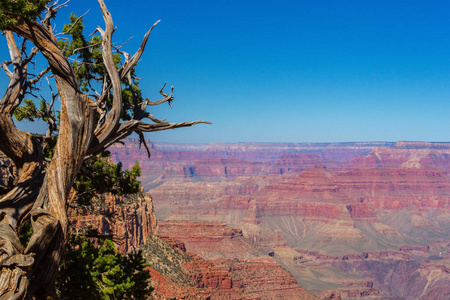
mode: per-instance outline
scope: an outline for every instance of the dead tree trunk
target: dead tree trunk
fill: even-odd
[[[112,18],[103,1],[99,0],[105,22],[105,29],[96,29],[101,33],[103,62],[107,72],[103,81],[102,93],[95,99],[88,96],[81,92],[74,70],[58,46],[50,21],[57,11],[54,6],[48,8],[46,18],[40,23],[33,20],[25,20],[9,27],[5,32],[11,59],[1,64],[10,78],[10,83],[0,103],[0,150],[14,162],[19,174],[16,186],[4,195],[0,195],[0,300],[13,299],[57,299],[54,283],[68,228],[67,210],[69,194],[82,163],[86,158],[102,151],[112,144],[135,132],[143,139],[142,133],[190,126],[208,122],[201,121],[178,123],[170,123],[157,119],[145,111],[148,106],[173,101],[172,94],[166,95],[161,88],[162,100],[151,102],[135,103],[135,113],[133,119],[121,123],[122,101],[122,81],[128,77],[142,55],[150,33],[154,26],[148,31],[139,49],[133,56],[120,52],[126,59],[120,68],[116,67],[113,57],[112,36],[114,29]],[[55,80],[61,107],[57,141],[51,162],[45,161],[42,152],[43,139],[21,131],[14,125],[13,114],[31,88],[49,69]],[[41,53],[48,62],[49,68],[29,80],[27,65],[37,52]],[[33,229],[33,235],[26,246],[21,243],[18,236],[24,221],[30,219]],[[23,49],[19,49],[14,39],[13,32],[22,37],[24,41],[31,41],[35,47],[28,56]],[[111,106],[105,104],[112,93],[113,97]],[[143,122],[145,118],[151,119],[152,123]],[[11,64],[14,70],[8,69]]]

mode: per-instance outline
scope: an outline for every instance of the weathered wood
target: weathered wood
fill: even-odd
[[[34,20],[26,20],[10,26],[4,33],[7,41],[11,59],[0,65],[5,71],[10,81],[3,97],[0,102],[0,150],[13,161],[18,173],[15,186],[4,191],[0,198],[0,299],[57,299],[54,282],[68,230],[67,210],[70,202],[69,196],[77,174],[84,160],[103,151],[108,147],[135,132],[143,139],[143,133],[191,126],[201,123],[209,123],[204,121],[172,123],[157,119],[151,113],[144,111],[149,106],[173,102],[173,86],[170,95],[163,93],[164,85],[160,92],[163,98],[155,102],[145,101],[139,104],[135,100],[134,119],[121,123],[122,105],[122,81],[127,78],[132,86],[131,73],[144,52],[150,33],[159,21],[154,24],[145,35],[139,48],[133,56],[119,50],[126,60],[118,69],[114,62],[112,39],[114,28],[112,18],[103,0],[98,0],[105,23],[105,29],[97,28],[102,37],[102,55],[107,74],[103,80],[103,91],[94,99],[80,91],[75,72],[59,47],[51,24],[51,20],[60,6],[49,6],[45,17],[40,23]],[[53,120],[48,121],[50,127],[47,137],[57,128],[58,136],[51,161],[46,161],[43,156],[43,139],[21,131],[15,126],[12,116],[14,111],[22,102],[25,96],[46,73],[50,70],[55,81],[60,103],[60,120],[58,129]],[[39,50],[48,63],[49,66],[30,79],[26,67]],[[27,245],[23,245],[18,237],[25,220],[31,220],[33,233]],[[14,33],[35,46],[28,55],[16,45]],[[112,94],[113,98],[111,106],[106,105],[107,98]],[[145,123],[142,119],[148,119],[154,123]],[[52,91],[52,105],[56,98]]]

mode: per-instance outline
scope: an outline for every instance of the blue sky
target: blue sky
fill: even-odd
[[[201,119],[212,121],[214,125],[201,125],[191,128],[148,134],[149,139],[162,142],[311,142],[416,140],[429,141],[450,141],[450,1],[325,1],[318,0],[304,1],[194,0],[120,1],[106,1],[118,29],[114,40],[121,45],[130,35],[135,38],[125,46],[130,53],[137,48],[147,29],[159,18],[163,21],[153,30],[148,46],[138,67],[138,73],[145,96],[153,100],[159,97],[158,91],[164,82],[175,86],[176,101],[172,110],[167,106],[155,108],[152,112],[155,116],[175,122]],[[96,1],[73,1],[57,18],[56,23],[60,29],[70,11],[82,13],[91,8],[86,18],[86,33],[91,33],[97,25],[104,25]],[[3,39],[0,51],[2,60],[7,53]],[[6,85],[5,78],[0,76],[2,88]]]

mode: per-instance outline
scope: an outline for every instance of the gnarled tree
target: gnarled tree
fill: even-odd
[[[80,34],[82,17],[72,17],[70,25],[66,26],[61,34],[69,37],[64,40],[58,40],[60,36],[54,32],[51,22],[57,11],[67,3],[57,6],[57,1],[50,4],[48,0],[0,0],[0,27],[7,41],[10,58],[1,64],[9,79],[9,84],[0,104],[0,150],[14,162],[18,175],[14,185],[0,190],[0,299],[57,299],[54,285],[55,277],[67,236],[68,224],[67,212],[75,179],[84,161],[104,151],[111,145],[137,132],[146,149],[143,133],[191,126],[205,121],[171,123],[156,118],[146,110],[149,106],[173,102],[173,87],[170,94],[163,93],[164,85],[160,92],[162,99],[157,101],[143,99],[134,72],[135,67],[143,53],[150,33],[157,23],[152,26],[144,37],[139,49],[132,55],[113,45],[112,40],[114,29],[113,20],[103,0],[98,0],[105,23],[105,28],[97,28],[97,34],[88,41]],[[47,122],[48,130],[46,136],[37,136],[20,130],[14,123],[14,114],[18,119],[38,117]],[[39,110],[28,97],[36,97],[37,83],[45,78],[54,80],[54,84],[49,84],[50,100],[40,95],[42,101]],[[31,74],[28,67],[39,52],[49,65],[37,74]],[[24,223],[31,220],[33,235],[25,246],[18,238]],[[55,112],[55,101],[59,101],[59,112]],[[52,86],[56,86],[57,93],[53,93]],[[25,47],[31,43],[31,50]]]

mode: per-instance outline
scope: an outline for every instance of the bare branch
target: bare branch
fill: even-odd
[[[81,50],[97,46],[103,44],[100,42],[98,43],[92,44],[87,46],[81,47],[75,49],[72,54],[73,54]]]
[[[73,29],[82,19],[90,10],[89,8],[87,11],[80,16],[78,17],[77,18],[70,28],[67,31],[63,32],[60,33],[55,35],[56,37],[60,35],[65,35],[70,34],[70,33]]]
[[[131,38],[128,38],[125,42],[118,46],[113,46],[114,49],[116,49],[116,51],[120,52],[119,49],[120,49],[132,39],[134,37],[129,37]]]
[[[181,128],[186,127],[190,127],[199,124],[213,124],[210,122],[205,121],[201,120],[197,120],[199,121],[188,122],[176,123],[166,123],[168,122],[154,124],[150,124],[143,122],[140,121],[132,127],[136,128],[133,130],[135,131],[148,132],[153,132],[171,129]],[[124,126],[128,126],[125,124],[129,122],[125,122]]]
[[[20,55],[21,53],[16,43],[13,35],[11,31],[6,31],[5,33],[7,41],[7,43],[11,59],[12,62],[15,69],[20,68],[20,64],[22,60]]]
[[[163,86],[160,90],[160,94],[165,97],[157,101],[152,102],[149,100],[148,99],[145,101],[147,105],[153,106],[161,104],[166,102],[172,107],[171,103],[174,99],[173,94],[174,88],[172,85],[171,89],[171,93],[172,94],[168,95],[163,92],[163,90],[167,84],[165,82]]]
[[[105,28],[104,32],[100,27],[98,29],[102,36],[102,47],[103,49],[102,54],[104,63],[112,85],[113,94],[114,96],[111,110],[109,112],[103,125],[97,130],[96,135],[101,144],[106,139],[118,128],[122,106],[122,95],[121,80],[114,61],[112,51],[112,36],[114,29],[112,18],[103,0],[98,0],[100,5],[105,23]]]
[[[151,156],[151,153],[146,143],[144,136],[142,132],[138,132],[139,138],[139,148],[141,148],[141,145],[145,145],[144,146],[147,152],[148,158],[152,157]]]
[[[22,42],[21,47],[21,51],[20,49],[21,53],[26,53],[26,44],[27,40],[24,39]]]
[[[0,64],[0,65],[5,71],[7,75],[10,79],[13,77],[13,73],[9,70],[8,66],[13,62],[11,61],[6,61]]]
[[[2,64],[5,71],[10,79],[8,87],[0,103],[0,112],[6,113],[10,117],[15,109],[20,103],[24,96],[24,85],[27,75],[27,65],[22,64],[22,58],[21,53],[17,45],[13,35],[12,31],[7,30],[3,33],[5,33],[6,38],[11,58],[11,63],[13,66],[13,71],[11,72],[7,67],[7,63]]]
[[[123,79],[138,62],[144,51],[149,37],[151,32],[156,25],[161,21],[157,20],[151,27],[147,32],[144,37],[139,49],[137,51],[131,58],[130,60],[125,62],[123,66],[122,70],[120,70],[121,74],[121,76]]]
[[[67,1],[59,5],[58,4],[59,0],[55,0],[51,5],[47,5],[44,7],[48,10],[51,10],[56,11],[61,8],[67,7],[67,3],[68,3],[72,0],[67,0]]]
[[[55,95],[53,91],[53,89],[48,79],[48,77],[46,77],[46,80],[51,91],[52,99],[52,101],[48,107],[47,112],[48,113],[52,110],[56,97],[57,99],[58,94]]]
[[[127,77],[128,74],[131,70],[138,62],[144,51],[149,37],[151,32],[156,25],[161,21],[159,20],[155,22],[145,35],[139,49],[137,51],[131,58],[129,61],[125,61],[123,65],[120,67],[119,71],[120,79],[122,80]],[[100,102],[105,101],[106,96],[105,91],[111,89],[111,83],[107,84],[109,85],[104,86],[102,95],[98,99],[96,102],[97,106]]]
[[[38,51],[37,47],[33,47],[33,49],[32,49],[30,54],[23,62],[24,65],[28,64],[35,56],[38,52]],[[24,51],[23,53],[25,53]]]
[[[48,67],[39,73],[36,77],[29,81],[29,84],[32,85],[38,82],[44,75],[50,71],[50,66],[48,66]],[[47,80],[48,82],[48,79]]]
[[[154,122],[155,123],[164,123],[165,121],[165,119],[160,120],[155,117],[149,112],[145,112],[142,117],[137,120],[143,120],[141,119],[147,118]]]
[[[88,81],[88,84],[91,90],[95,92],[94,93],[96,94],[96,97],[99,97],[100,95],[92,86],[90,81]]]
[[[149,132],[153,132],[186,127],[190,127],[199,124],[211,124],[213,123],[201,120],[191,122],[173,123],[167,123],[167,122],[155,124],[149,124],[141,121],[135,120],[131,120],[121,124],[117,132],[112,136],[108,140],[102,147],[97,149],[93,152],[87,154],[86,159],[100,153],[109,147],[113,144],[129,136],[134,132],[138,133]]]
[[[47,11],[45,16],[42,22],[47,28],[53,32],[52,28],[51,30],[50,20],[55,17],[56,14],[58,10],[62,8],[67,7],[67,3],[68,3],[72,0],[67,0],[67,1],[59,5],[57,5],[58,3],[58,1],[53,2],[50,6],[46,6]]]
[[[84,64],[88,65],[92,65],[94,66],[97,64],[88,62],[78,60],[73,58],[68,57],[67,59],[74,62],[78,63],[80,65]]]

